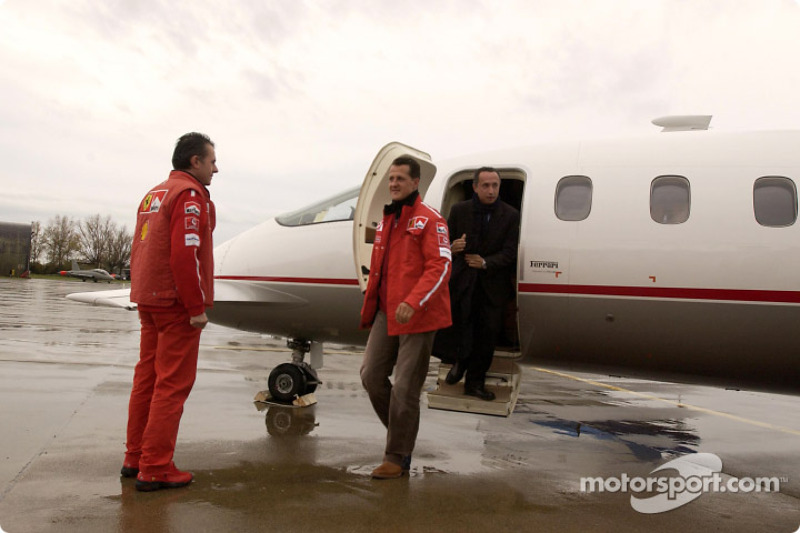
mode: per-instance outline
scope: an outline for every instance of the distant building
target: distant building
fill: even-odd
[[[32,224],[24,224],[0,222],[0,276],[11,276],[20,277],[29,275],[29,270],[31,247],[31,242]]]

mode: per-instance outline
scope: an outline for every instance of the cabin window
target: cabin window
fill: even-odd
[[[794,183],[790,178],[775,176],[760,177],[755,181],[753,189],[753,203],[755,218],[760,225],[771,227],[781,227],[793,225],[797,218],[798,204],[797,191]]]
[[[585,176],[576,175],[564,177],[559,180],[556,190],[555,207],[556,216],[561,220],[568,221],[580,221],[586,219],[591,211],[592,197],[592,182],[590,178]]]
[[[680,176],[660,176],[651,181],[650,210],[651,218],[656,222],[663,224],[679,224],[687,221],[690,214],[690,186],[687,178]]]
[[[316,203],[309,206],[293,212],[281,215],[276,217],[276,221],[280,224],[286,226],[297,226],[314,224],[326,222],[344,221],[353,220],[359,192],[361,188],[355,188],[345,192]]]

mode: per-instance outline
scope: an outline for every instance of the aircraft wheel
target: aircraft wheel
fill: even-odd
[[[268,385],[269,391],[272,397],[279,401],[287,402],[291,402],[296,395],[305,395],[307,387],[305,375],[300,368],[291,363],[283,363],[271,371],[268,380]]]

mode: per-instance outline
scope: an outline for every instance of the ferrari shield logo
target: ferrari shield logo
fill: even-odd
[[[141,204],[140,213],[153,213],[158,212],[168,191],[166,190],[156,190],[148,192]]]

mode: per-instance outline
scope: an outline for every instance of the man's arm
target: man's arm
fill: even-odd
[[[502,248],[496,253],[492,254],[485,258],[488,269],[506,267],[515,263],[517,258],[517,253],[519,241],[520,217],[519,211],[508,206],[507,222],[504,229],[505,235]]]
[[[170,266],[180,301],[187,310],[191,318],[190,322],[196,327],[203,327],[208,320],[205,316],[204,295],[201,286],[198,252],[204,232],[202,227],[203,223],[207,224],[207,217],[202,217],[202,211],[205,207],[205,202],[194,190],[186,190],[181,193],[172,204],[172,209],[170,221],[171,244],[170,251]]]
[[[421,310],[438,291],[447,290],[447,286],[450,276],[452,254],[449,245],[441,244],[438,237],[436,228],[437,224],[446,224],[442,218],[438,217],[428,224],[421,234],[421,249],[424,262],[422,275],[403,303],[407,304],[415,311]]]
[[[461,213],[461,204],[455,204],[451,209],[451,211],[447,221],[447,225],[449,229],[449,237],[451,246],[451,250],[453,254],[463,253],[466,247],[466,229],[461,223],[462,218]]]

